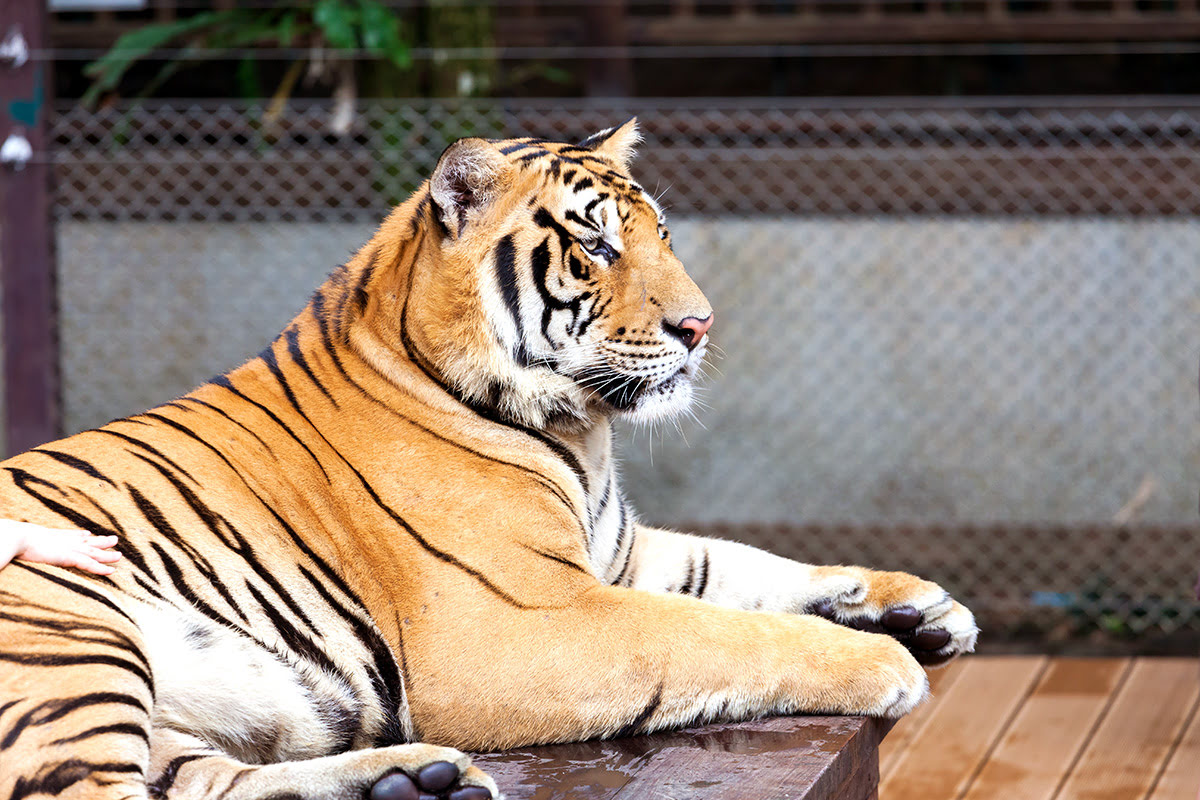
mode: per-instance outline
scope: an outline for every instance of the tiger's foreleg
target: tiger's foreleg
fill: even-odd
[[[770,714],[805,712],[899,717],[914,708],[929,691],[925,672],[903,646],[890,637],[856,631],[813,616],[754,612],[723,608],[691,598],[595,584],[557,606],[520,607],[493,603],[481,588],[478,598],[465,597],[460,586],[456,612],[442,616],[434,606],[409,621],[404,634],[412,690],[409,695],[415,725],[424,738],[472,750],[643,733],[700,722],[740,720]],[[494,632],[488,637],[471,636],[477,629]]]
[[[973,650],[978,632],[972,613],[936,584],[902,572],[877,571],[855,566],[816,566],[792,561],[743,544],[642,526],[637,527],[624,585],[649,591],[686,594],[726,607],[820,615],[844,625],[874,632],[890,634],[908,647],[917,659],[927,665],[941,665],[959,654]]]

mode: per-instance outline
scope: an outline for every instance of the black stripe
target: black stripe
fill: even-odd
[[[687,556],[687,562],[684,570],[686,574],[683,584],[679,587],[678,593],[686,595],[690,595],[695,579],[695,569],[696,567],[693,555],[689,552]]]
[[[258,408],[272,420],[306,451],[316,464],[327,482],[332,483],[320,460],[306,444],[273,412],[262,404],[250,398],[235,387],[227,376],[222,375],[212,379],[210,383],[225,389],[246,402]],[[147,415],[156,417],[178,429],[185,432],[203,442],[201,438],[183,426],[165,417],[151,413]],[[229,463],[222,453],[222,459]],[[231,469],[237,470],[230,465]]]
[[[88,664],[100,664],[114,667],[128,671],[140,679],[153,692],[153,684],[149,673],[139,665],[117,657],[98,654],[71,655],[63,654],[25,654],[6,652],[0,652],[0,661],[33,666],[55,667]]]
[[[514,351],[514,357],[520,366],[527,367],[530,363],[528,351],[525,345],[525,332],[520,309],[518,276],[516,270],[516,255],[514,238],[511,234],[502,238],[496,245],[494,256],[494,268],[498,285],[507,308],[517,331],[517,340]]]
[[[402,677],[404,687],[411,687],[408,670],[405,647],[403,639],[403,625],[399,619],[397,613],[396,627],[399,661],[399,667]],[[422,738],[416,724],[416,720],[411,720],[413,731],[413,741],[420,742]],[[397,728],[399,728],[399,724],[397,720]]]
[[[326,397],[336,409],[338,404],[324,384],[319,380],[312,369],[299,345],[297,329],[293,326],[287,329],[284,333],[289,354],[293,360],[302,370],[311,381]]]
[[[31,451],[42,454],[95,478],[102,480],[115,487],[113,480],[99,471],[91,463],[72,455],[43,447],[35,448]]]
[[[50,742],[51,745],[58,745],[72,743],[97,736],[115,733],[120,734],[135,736],[149,744],[149,734],[145,725],[130,723],[118,723],[91,728],[74,735],[57,739]]]
[[[178,771],[187,763],[200,759],[210,757],[213,753],[193,753],[175,757],[170,761],[157,778],[147,785],[147,793],[151,799],[165,798],[176,780]]]
[[[93,431],[93,432],[116,437],[152,454],[171,465],[173,469],[194,481],[190,473],[177,463],[156,448],[135,437],[124,434],[106,427]],[[184,406],[174,403],[169,404],[187,411],[192,411]]]
[[[252,429],[234,418],[225,410],[215,405],[191,396],[185,396],[179,400],[198,404],[215,412],[253,436],[271,456],[276,456],[268,443]],[[205,441],[193,432],[193,438],[207,445]],[[232,465],[222,454],[222,458],[233,469]],[[188,409],[194,413],[195,409]]]
[[[597,295],[590,306],[590,310],[588,314],[578,326],[575,335],[578,337],[582,337],[590,326],[594,322],[600,317],[596,307],[600,306],[600,299]],[[654,357],[647,355],[646,358]],[[607,300],[604,305],[607,306]]]
[[[300,406],[298,401],[287,379],[280,368],[274,352],[274,345],[273,343],[259,353],[259,358],[264,362],[275,379],[282,389],[289,403],[301,417],[307,418]]]
[[[355,317],[361,316],[366,307],[369,298],[366,287],[375,271],[380,253],[381,247],[377,245],[372,252],[365,267],[360,271],[353,290],[353,298],[354,302],[352,313]]]
[[[135,625],[134,620],[124,611],[112,601],[95,590],[83,585],[72,582],[58,575],[49,573],[34,567],[27,563],[16,560],[9,565],[22,568],[34,573],[45,579],[71,590],[90,599],[100,603]],[[125,552],[124,545],[121,552]]]
[[[569,219],[584,227],[595,231],[598,233],[600,232],[595,222],[589,219],[584,218],[572,209],[569,209],[564,212],[564,216]]]
[[[569,559],[547,551],[522,543],[526,549],[540,556],[564,565],[576,570],[591,575],[590,570]]]
[[[601,518],[605,511],[609,502],[614,481],[611,466],[606,475],[607,479],[605,483],[604,489],[596,508],[594,512],[591,516],[591,520],[593,527],[600,518]],[[591,537],[591,532],[589,529],[589,540]]]
[[[352,627],[356,636],[371,655],[374,667],[368,667],[368,673],[380,703],[387,710],[385,728],[375,746],[387,744],[400,744],[406,741],[399,722],[400,702],[393,687],[397,688],[406,685],[390,649],[380,633],[369,620],[369,615],[360,603],[356,609],[364,616],[355,613],[334,598],[331,592],[304,564],[300,564],[299,569],[313,587],[339,616]],[[353,602],[358,602],[352,595],[348,595]]]
[[[188,584],[181,567],[159,542],[151,542],[150,546],[156,553],[161,561],[168,576],[178,593],[184,600],[188,604],[207,617],[220,625],[232,628],[237,628],[233,621],[219,612],[204,600],[199,597],[195,588]],[[238,611],[240,617],[242,612]]]
[[[14,623],[38,628],[40,635],[67,639],[74,643],[88,643],[117,649],[132,655],[150,672],[150,665],[147,657],[135,641],[129,636],[106,625],[94,622],[80,615],[68,613],[62,617],[41,617],[20,613],[14,610],[0,611],[0,617]],[[19,600],[12,603],[13,607],[30,608],[49,614],[64,613],[56,609],[28,602],[21,604]],[[8,598],[14,597],[5,593]]]
[[[275,603],[271,601],[249,580],[244,580],[245,587],[254,597],[259,604],[261,610],[274,627],[286,645],[296,653],[342,681],[343,685],[351,685],[351,681],[316,642],[284,617],[276,607]]]
[[[80,709],[97,705],[116,704],[131,706],[149,715],[144,703],[129,694],[111,692],[96,692],[75,697],[49,700],[43,702],[28,711],[16,720],[8,732],[0,741],[0,750],[7,749],[14,744],[26,728],[52,723]]]
[[[42,770],[32,777],[21,777],[16,780],[9,800],[21,800],[25,797],[43,795],[56,796],[83,780],[91,778],[96,782],[94,775],[101,772],[142,774],[142,767],[136,764],[121,762],[90,762],[79,759],[71,759],[59,763],[49,770]]]
[[[70,521],[75,527],[84,529],[94,534],[117,536],[122,539],[121,552],[134,564],[144,568],[144,562],[140,561],[136,552],[124,539],[124,532],[116,522],[114,517],[87,494],[77,490],[78,494],[94,506],[106,517],[113,527],[106,527],[78,511],[40,494],[30,487],[40,485],[49,487],[61,492],[56,486],[19,468],[5,467],[12,477],[15,485],[37,500],[50,511]],[[16,562],[20,566],[35,572],[57,583],[93,597],[109,606],[132,622],[130,618],[114,604],[92,591],[33,569],[24,563]],[[112,583],[111,579],[106,576],[89,576],[89,580]],[[147,569],[143,569],[146,574],[150,574]]]
[[[558,237],[560,248],[564,253],[569,249],[574,239],[570,232],[563,225],[557,221],[549,211],[544,206],[539,206],[535,212],[533,219],[536,225],[542,228],[554,231]]]
[[[709,572],[710,560],[709,550],[707,544],[703,548],[703,556],[699,570],[699,575],[695,589],[694,596],[698,598],[702,597],[707,585]]]
[[[541,323],[541,331],[546,340],[553,345],[553,341],[550,336],[549,328],[554,311],[569,310],[572,316],[571,322],[569,327],[573,328],[578,322],[582,302],[592,296],[592,292],[584,292],[567,301],[560,300],[549,289],[549,271],[551,260],[549,248],[549,236],[531,251],[531,267],[534,285],[543,303]],[[562,252],[566,254],[566,247],[562,247]]]
[[[626,507],[622,500],[620,507],[620,528],[622,532],[622,538],[629,538],[629,546],[625,552],[625,561],[620,572],[611,585],[622,586],[631,566],[633,559],[632,557],[636,538],[636,529],[626,526]]]
[[[661,705],[664,685],[660,682],[654,695],[643,709],[626,725],[614,734],[615,738],[625,737],[644,732],[645,725]]]
[[[314,318],[318,324],[323,345],[338,371],[349,381],[350,378],[343,364],[335,346],[330,330],[329,320],[325,305],[325,299],[320,288],[313,295],[310,301],[310,305]]]

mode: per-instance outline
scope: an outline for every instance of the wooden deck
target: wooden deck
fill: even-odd
[[[935,698],[898,724],[880,746],[880,800],[1198,800],[1200,788],[1200,661],[1174,658],[1114,659],[1032,657],[971,657],[931,675]]]
[[[1178,658],[1094,659],[1029,657],[971,657],[930,675],[935,697],[888,732],[886,722],[853,717],[799,717],[767,719],[736,725],[718,725],[655,735],[479,755],[475,763],[494,774],[508,800],[715,800],[728,797],[743,800],[1121,800],[1200,800],[1200,660]]]

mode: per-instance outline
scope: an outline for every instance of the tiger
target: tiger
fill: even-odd
[[[697,724],[796,713],[904,716],[928,695],[925,667],[973,650],[978,632],[972,613],[938,585],[904,573],[800,563],[736,543],[643,525],[621,490],[613,447],[613,424],[669,419],[688,409],[709,343],[714,311],[675,255],[662,207],[629,173],[640,135],[632,120],[573,144],[534,138],[463,138],[445,149],[427,181],[387,216],[371,239],[314,292],[306,306],[258,356],[169,403],[24,452],[0,464],[0,517],[119,538],[123,562],[109,575],[16,561],[0,575],[0,796],[15,798],[411,798],[420,793],[456,800],[500,798],[500,787],[464,753],[651,732]]]

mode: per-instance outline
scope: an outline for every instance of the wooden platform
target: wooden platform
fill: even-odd
[[[1030,657],[972,657],[930,674],[935,698],[886,733],[888,725],[876,720],[842,717],[775,718],[736,725],[715,725],[667,734],[530,749],[478,756],[475,762],[494,775],[509,800],[650,800],[713,800],[717,798],[822,800],[1200,800],[1200,662],[1195,659],[1085,659]]]
[[[1031,657],[973,657],[931,674],[935,698],[897,725],[881,746],[881,800],[1152,800],[1198,800],[1200,792],[1200,662],[1195,659],[1088,659]]]
[[[879,720],[855,717],[785,717],[735,724],[712,725],[664,734],[534,748],[475,756],[474,762],[496,779],[507,800],[713,800],[720,798],[769,798],[773,800],[872,800],[878,787],[878,745],[891,724]]]

